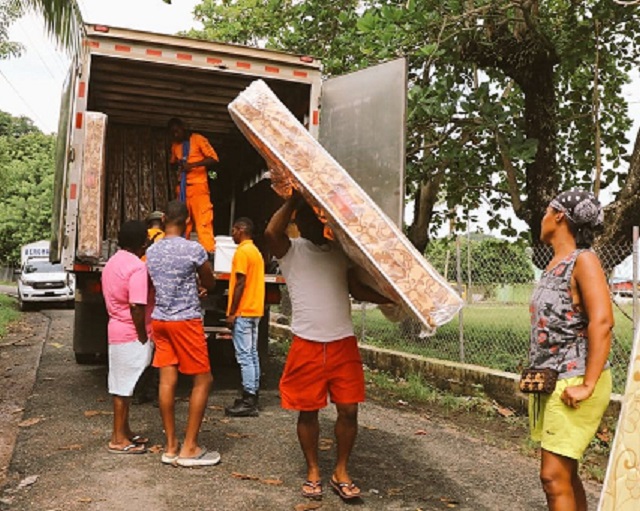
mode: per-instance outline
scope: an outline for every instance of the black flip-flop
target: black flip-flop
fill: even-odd
[[[361,493],[353,494],[348,494],[344,492],[344,488],[351,490],[356,489],[361,490],[352,482],[341,482],[335,481],[332,476],[330,479],[330,484],[334,491],[339,495],[341,499],[346,500],[350,500],[357,499],[361,498]]]
[[[306,480],[303,484],[303,488],[301,492],[302,496],[309,499],[318,499],[322,498],[323,494],[323,489],[321,480],[314,481]],[[304,488],[309,488],[313,491],[307,493]],[[319,492],[314,490],[319,489]]]
[[[129,440],[133,443],[139,445],[143,445],[149,443],[149,438],[144,437],[140,435],[135,435]]]
[[[146,448],[142,445],[132,443],[122,448],[107,447],[109,453],[116,454],[121,454],[136,455],[143,454],[147,452]]]

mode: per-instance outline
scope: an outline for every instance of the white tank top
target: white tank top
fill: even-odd
[[[304,238],[293,238],[288,252],[279,260],[280,268],[286,280],[292,304],[292,332],[303,339],[320,342],[330,342],[354,335],[347,278],[348,260],[338,246],[334,244],[319,246]]]

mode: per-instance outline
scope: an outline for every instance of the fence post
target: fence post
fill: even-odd
[[[632,311],[633,319],[633,339],[637,338],[636,337],[638,321],[638,246],[639,232],[640,230],[638,226],[634,226],[632,240],[633,238],[633,259],[632,272],[633,286],[632,293],[633,307]]]
[[[467,303],[471,304],[473,299],[472,288],[471,258],[471,248],[470,225],[468,221],[467,228]]]
[[[458,235],[456,239],[456,272],[458,291],[462,295],[463,289],[461,266],[461,249],[460,236]],[[464,363],[465,359],[464,346],[464,332],[463,309],[462,307],[459,312],[459,344],[460,362]]]

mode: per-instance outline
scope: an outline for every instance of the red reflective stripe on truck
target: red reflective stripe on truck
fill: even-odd
[[[83,120],[83,114],[79,112],[79,113],[76,114],[76,120],[75,125],[76,129],[80,129],[82,128]]]
[[[265,66],[265,70],[266,72],[275,73],[279,73],[280,71],[281,70],[277,67],[269,66]]]
[[[83,81],[82,80],[79,84],[78,96],[79,98],[83,98],[85,97],[86,89],[86,83]]]
[[[131,47],[126,45],[116,44],[115,46],[115,50],[121,52],[129,52],[131,51]]]
[[[70,189],[69,196],[70,200],[75,200],[77,196],[77,186],[75,183],[70,185]]]
[[[250,69],[251,67],[251,63],[242,61],[237,61],[236,64],[237,67],[245,69]]]
[[[319,123],[319,112],[318,110],[314,110],[313,113],[313,121],[312,119],[313,125],[318,125]]]
[[[303,71],[295,71],[294,69],[293,75],[297,77],[307,78],[308,77],[308,73]]]
[[[178,53],[176,56],[178,60],[192,61],[193,57],[191,54],[179,53]]]
[[[217,65],[222,64],[222,60],[218,58],[208,57],[207,58],[207,63]]]
[[[147,55],[154,56],[158,56],[156,57],[162,56],[162,51],[158,50],[151,49],[147,49],[146,52]]]
[[[94,48],[98,48],[100,47],[100,43],[96,41],[90,41],[86,40],[84,44],[89,47]]]

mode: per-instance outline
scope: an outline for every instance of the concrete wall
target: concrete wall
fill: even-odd
[[[478,386],[482,386],[483,392],[490,398],[503,405],[525,414],[527,410],[527,397],[518,391],[518,375],[474,365],[436,359],[360,344],[361,355],[364,362],[368,367],[385,371],[393,375],[405,377],[412,373],[421,374],[427,382],[437,388],[461,395],[473,395],[477,392]],[[278,340],[288,340],[292,337],[289,326],[270,323],[270,338]],[[622,397],[614,393],[607,414],[615,417],[619,415]]]

